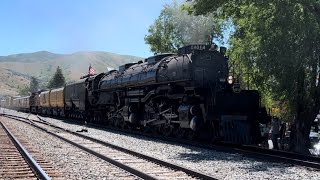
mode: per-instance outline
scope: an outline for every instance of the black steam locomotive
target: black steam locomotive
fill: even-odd
[[[46,113],[50,115],[58,115],[78,118],[107,124],[123,128],[128,127],[148,131],[157,132],[167,136],[172,135],[179,137],[197,138],[221,141],[228,143],[247,144],[257,143],[260,139],[260,132],[259,123],[263,122],[268,118],[265,109],[260,107],[260,97],[258,91],[252,90],[241,90],[240,86],[229,73],[228,59],[225,55],[226,48],[220,47],[218,51],[217,45],[189,45],[179,49],[177,54],[165,54],[157,55],[135,63],[131,63],[120,66],[118,70],[114,70],[94,76],[88,76],[74,83],[68,84],[62,89],[58,89],[64,93],[62,106],[52,107],[53,95],[49,92],[42,92],[40,96],[39,113]],[[59,94],[58,90],[50,90]]]
[[[121,66],[116,70],[83,79],[73,84],[66,85],[65,92],[65,106],[66,114],[87,119],[103,122],[120,127],[130,126],[135,128],[160,132],[165,135],[188,136],[189,138],[202,137],[213,140],[220,140],[231,143],[251,144],[259,141],[260,133],[259,125],[266,117],[266,111],[260,107],[260,97],[258,92],[254,90],[241,90],[239,83],[233,82],[233,77],[229,76],[228,59],[225,55],[226,48],[221,47],[218,52],[216,45],[190,45],[179,49],[178,54],[164,54],[153,56],[137,63],[131,63]]]

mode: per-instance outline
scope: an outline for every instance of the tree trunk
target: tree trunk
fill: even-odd
[[[295,121],[295,133],[296,133],[293,140],[294,141],[293,146],[294,144],[293,150],[294,152],[306,154],[310,154],[309,150],[308,150],[310,146],[310,141],[309,137],[311,126],[311,122],[315,119],[309,114],[316,114],[309,111],[310,113],[301,113]]]
[[[316,80],[318,76],[317,70],[320,65],[320,59],[315,59],[312,66],[313,72],[313,76],[310,77],[310,81],[315,84],[311,84],[311,88],[307,90],[305,88],[306,79],[306,75],[300,67],[298,73],[297,84],[296,105],[296,116],[294,124],[295,130],[294,134],[292,141],[293,147],[290,148],[296,152],[306,154],[310,154],[309,150],[310,146],[310,138],[309,136],[311,128],[312,123],[316,118],[320,108],[319,91],[320,93],[320,82],[318,82],[316,86]],[[306,94],[306,91],[310,91],[307,93],[310,93],[309,98]]]
[[[306,74],[305,74],[303,66],[300,64],[299,68],[298,68],[296,88],[296,95],[295,99],[296,103],[296,115],[294,123],[295,131],[293,131],[294,135],[292,140],[293,142],[293,148],[292,146],[293,151],[299,153],[308,154],[309,152],[310,141],[309,137],[311,126],[311,122],[315,119],[316,115],[314,111],[315,107],[311,107],[312,105],[313,104],[309,101],[312,100],[306,97],[305,86],[305,80]]]

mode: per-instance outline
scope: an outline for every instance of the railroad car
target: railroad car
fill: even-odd
[[[65,103],[64,96],[64,87],[60,88],[51,90],[49,95],[50,107],[50,112],[52,112],[52,115],[57,116],[65,117],[64,108]]]
[[[29,105],[30,100],[30,96],[27,96],[23,97],[15,98],[13,101],[13,108],[17,110],[17,111],[28,112],[29,112],[30,108],[30,103]]]
[[[8,96],[5,98],[6,102],[5,104],[7,105],[4,105],[8,108],[12,106],[13,105],[13,101],[14,97]]]
[[[67,116],[70,117],[83,118],[86,113],[87,109],[87,104],[88,106],[87,99],[87,90],[85,84],[85,79],[83,79],[76,82],[67,84],[65,87],[65,111]]]
[[[5,99],[1,99],[0,103],[0,107],[5,108],[6,108],[6,100]]]
[[[50,108],[50,91],[52,90],[46,90],[48,91],[44,91],[40,93],[39,98],[39,103],[38,112],[45,115],[51,115],[51,111],[52,112]]]
[[[11,105],[10,109],[17,110],[17,98],[14,98],[13,100],[12,107]]]
[[[21,111],[25,112],[29,112],[30,110],[30,96],[24,96],[26,97],[22,97],[21,102],[22,100],[21,104],[22,102],[21,107]]]
[[[20,111],[22,105],[21,98],[15,98],[14,101],[13,106],[15,110]]]

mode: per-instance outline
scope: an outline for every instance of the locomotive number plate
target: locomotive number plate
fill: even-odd
[[[192,45],[191,48],[191,50],[205,50],[206,48],[206,46],[204,45]]]

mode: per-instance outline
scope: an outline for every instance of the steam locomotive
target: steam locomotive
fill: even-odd
[[[238,82],[229,73],[228,58],[225,54],[226,48],[213,45],[189,45],[179,49],[177,54],[164,54],[156,55],[135,63],[129,63],[119,67],[119,69],[92,76],[87,76],[76,82],[67,84],[61,88],[35,93],[30,96],[12,100],[13,107],[19,110],[23,110],[47,115],[69,117],[102,123],[124,128],[128,127],[140,130],[156,132],[168,136],[174,136],[184,138],[199,138],[214,141],[222,141],[226,143],[247,144],[252,144],[260,142],[260,132],[259,123],[265,122],[268,118],[265,108],[261,108],[259,91],[253,90],[243,90]],[[24,107],[20,107],[19,101],[24,102]],[[22,99],[27,99],[28,103]]]

